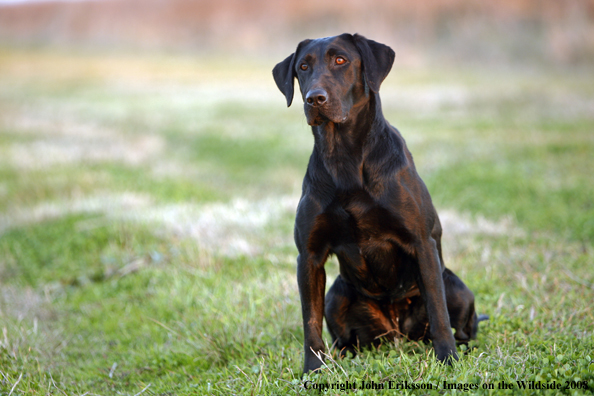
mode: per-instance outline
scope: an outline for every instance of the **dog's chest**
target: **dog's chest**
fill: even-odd
[[[415,262],[413,257],[406,252],[408,233],[399,215],[377,202],[362,189],[336,197],[332,202],[315,220],[314,229],[310,236],[310,249],[320,253],[327,249],[339,258],[341,275],[368,295],[381,297],[407,289],[414,280],[411,269]]]

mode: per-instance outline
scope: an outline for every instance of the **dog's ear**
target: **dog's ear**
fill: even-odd
[[[284,60],[276,65],[273,69],[273,75],[275,82],[279,89],[284,95],[286,98],[288,108],[292,102],[294,94],[294,80],[295,74],[294,67],[295,57],[295,53],[293,53]]]
[[[375,93],[379,92],[380,85],[389,73],[392,67],[394,61],[395,55],[394,51],[389,47],[383,44],[367,39],[361,35],[355,34],[353,39],[362,59],[364,77],[366,82],[371,90]]]
[[[311,41],[312,40],[303,40],[297,47],[296,51],[281,62],[276,65],[273,69],[273,75],[275,82],[279,89],[286,97],[288,107],[291,105],[294,94],[294,78],[296,77],[295,64],[295,59],[301,46]]]

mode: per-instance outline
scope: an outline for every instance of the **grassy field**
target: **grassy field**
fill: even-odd
[[[356,358],[339,360],[330,352],[323,372],[302,379],[302,332],[292,235],[294,213],[313,139],[298,104],[288,110],[270,75],[274,60],[212,59],[173,55],[110,55],[2,48],[0,56],[0,395],[127,395],[230,394],[253,395],[321,394],[312,384],[376,383],[386,387],[405,382],[439,387],[433,392],[405,389],[404,394],[444,393],[444,381],[453,385],[476,384],[484,394],[516,393],[519,380],[570,387],[562,392],[577,395],[594,391],[594,74],[584,70],[485,70],[470,67],[406,68],[396,66],[382,88],[385,115],[404,135],[443,220],[446,265],[454,270],[476,294],[478,312],[489,314],[492,320],[482,323],[478,338],[452,368],[435,363],[431,346],[393,339],[376,350],[364,350]],[[330,281],[338,273],[335,260],[326,265]],[[358,390],[359,394],[392,394],[394,390]],[[514,385],[512,390],[498,390],[503,382]],[[525,390],[538,395],[561,391]],[[346,394],[336,389],[322,394]]]

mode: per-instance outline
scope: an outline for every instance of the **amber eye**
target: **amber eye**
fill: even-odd
[[[342,65],[346,63],[346,59],[342,57],[338,57],[335,59],[335,63],[338,65]]]
[[[306,71],[308,69],[308,65],[304,63],[300,65],[300,69],[304,71]]]

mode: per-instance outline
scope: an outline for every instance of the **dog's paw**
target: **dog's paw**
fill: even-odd
[[[318,356],[313,353],[306,355],[304,363],[303,372],[305,374],[310,372],[314,372],[318,370],[319,370],[323,363],[321,359],[323,358],[321,353],[320,352]]]
[[[460,360],[456,351],[455,343],[449,344],[451,343],[437,344],[437,346],[434,342],[434,348],[438,361],[450,365],[455,361]]]

